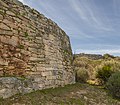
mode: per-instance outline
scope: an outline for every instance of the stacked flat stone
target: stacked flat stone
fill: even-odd
[[[69,38],[63,30],[55,23],[50,19],[48,19],[37,11],[27,6],[16,0],[0,0],[0,97],[6,98],[15,94],[20,93],[26,93],[30,92],[34,90],[49,88],[54,87],[63,86],[67,84],[71,84],[75,82],[74,76],[74,72],[72,66],[72,58],[73,60],[72,53]]]

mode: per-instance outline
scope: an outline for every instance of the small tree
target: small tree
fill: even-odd
[[[100,69],[97,71],[96,77],[103,80],[105,82],[107,82],[108,78],[110,77],[112,73],[114,73],[111,68],[111,66],[107,65],[104,66]]]
[[[108,54],[104,54],[103,56],[105,59],[112,58],[116,58],[112,55]]]
[[[116,98],[120,98],[120,72],[117,72],[113,74],[112,75],[108,80],[108,81],[106,85],[107,88],[109,93],[114,97]]]

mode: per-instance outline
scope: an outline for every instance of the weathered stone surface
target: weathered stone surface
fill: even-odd
[[[1,58],[0,59],[0,65],[3,66],[8,66],[8,62]]]
[[[0,21],[2,21],[3,17],[0,13]]]
[[[3,23],[0,23],[0,27],[1,29],[10,30],[10,26],[9,28],[6,24]]]
[[[13,12],[9,11],[7,11],[6,14],[10,15],[15,16],[15,14]]]
[[[37,11],[27,6],[25,6],[20,2],[16,0],[0,0],[0,97],[6,98],[18,93],[22,93],[22,94],[30,92],[34,90],[49,88],[54,87],[63,86],[67,84],[71,84],[75,82],[74,72],[71,64],[72,60],[72,53],[69,38],[63,30],[55,23],[52,20],[48,19]]]

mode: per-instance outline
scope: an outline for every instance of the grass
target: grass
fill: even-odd
[[[0,101],[0,105],[11,105],[15,103],[18,103],[28,105],[48,105],[46,104],[55,105],[69,105],[73,104],[78,105],[76,104],[83,105],[84,105],[81,101],[80,99],[76,99],[72,97],[68,97],[67,95],[72,91],[74,91],[79,88],[77,87],[80,86],[76,84],[74,85],[70,85],[63,87],[59,87],[54,89],[50,88],[52,89],[39,90],[28,94],[23,95],[19,94],[12,97],[4,100],[2,98]]]
[[[120,105],[120,101],[114,99],[107,95],[105,90],[103,88],[96,86],[92,86],[87,84],[83,84],[78,83],[71,85],[64,86],[66,87],[61,87],[42,90],[35,91],[31,93],[22,95],[23,94],[19,94],[14,96],[7,99],[0,99],[0,105],[99,105],[97,104],[102,105]]]

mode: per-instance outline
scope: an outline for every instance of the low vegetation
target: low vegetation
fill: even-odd
[[[99,86],[92,86],[88,84],[85,84],[77,83],[73,85],[68,85],[64,87],[54,88],[56,89],[48,89],[36,91],[28,94],[22,95],[23,94],[16,95],[10,98],[6,99],[0,99],[0,105],[120,105],[120,101],[113,99],[109,96],[106,93],[105,89],[104,89]]]
[[[87,76],[86,80],[90,80],[95,78],[95,70],[96,66],[100,65],[102,61],[101,59],[97,60],[88,59],[87,57],[76,57],[74,61],[74,68],[77,75],[79,76],[81,74],[77,74],[80,73],[78,71],[83,69],[83,70],[87,71],[88,77]],[[80,78],[78,77],[77,77],[76,78]],[[80,80],[81,79],[79,79],[79,80]]]
[[[106,53],[103,57],[103,58],[96,60],[91,59],[87,57],[78,57],[80,56],[75,57],[74,63],[74,67],[77,75],[78,77],[75,78],[81,78],[79,77],[80,73],[81,70],[81,72],[85,71],[88,73],[85,73],[89,75],[85,77],[87,78],[83,80],[87,80],[85,81],[90,80],[94,80],[99,79],[105,82],[109,79],[108,78],[112,75],[112,73],[118,72],[116,71],[120,71],[120,62],[119,58],[116,58],[111,55],[107,54]],[[81,77],[82,79],[82,76]]]
[[[109,77],[114,73],[118,71],[120,71],[120,65],[119,61],[117,61],[113,59],[112,59],[108,61],[103,60],[101,64],[95,67],[96,77],[97,78],[101,79],[105,84],[107,82]]]
[[[88,79],[89,77],[87,70],[88,69],[83,68],[79,68],[79,70],[77,70],[76,76],[77,76],[76,80],[77,82],[81,82],[85,83]]]
[[[93,85],[99,85],[106,89],[110,95],[114,98],[120,98],[120,61],[119,57],[115,57],[111,55],[107,54],[106,54],[100,59],[94,59],[94,60],[87,57],[82,57],[77,56],[74,61],[74,65],[76,73],[76,78],[78,79],[75,79],[79,82],[83,81]],[[88,73],[88,77],[87,75]]]
[[[107,85],[106,83],[106,87],[109,93],[115,98],[119,98],[120,100],[120,72],[117,72],[113,74],[112,75],[108,80]]]

